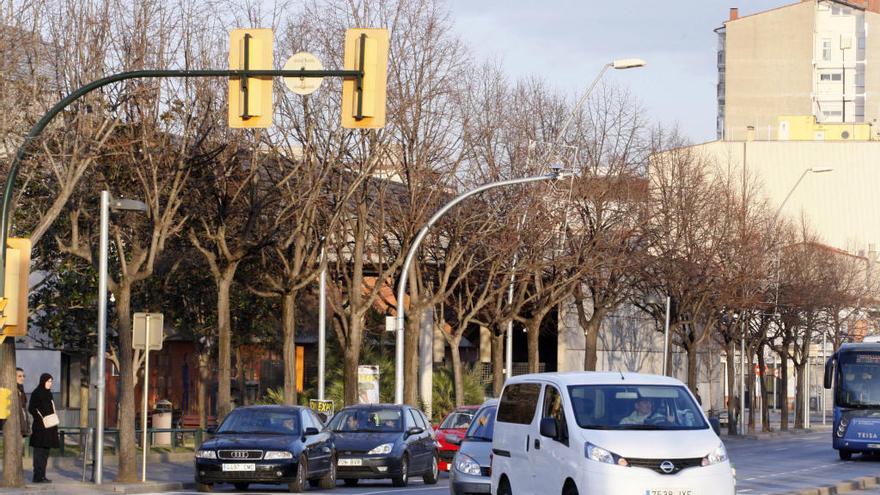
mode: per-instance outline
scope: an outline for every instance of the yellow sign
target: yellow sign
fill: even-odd
[[[358,90],[358,83],[356,79],[348,78],[343,81],[342,112],[342,125],[346,128],[383,128],[386,120],[386,96],[389,37],[387,29],[377,28],[357,28],[347,30],[345,35],[344,66],[345,70],[357,70],[363,67],[363,75],[360,94]]]
[[[268,128],[272,125],[273,103],[272,98],[273,78],[269,76],[243,78],[235,77],[229,78],[228,105],[228,125],[233,128]],[[230,35],[229,64],[230,70],[273,70],[273,46],[274,38],[272,29],[233,29]]]
[[[27,238],[7,238],[7,245],[4,292],[6,303],[2,309],[3,323],[3,336],[27,336],[28,304],[29,287],[28,283],[31,252],[31,241]]]
[[[7,388],[0,388],[0,419],[7,419],[10,415],[12,406],[11,395],[12,391]]]

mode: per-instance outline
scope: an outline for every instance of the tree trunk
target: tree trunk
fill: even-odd
[[[459,344],[461,339],[461,334],[449,344],[452,358],[455,399],[456,408],[465,405],[463,377],[463,367],[461,359]]]
[[[539,316],[533,316],[527,323],[527,339],[528,361],[528,367],[529,373],[535,373],[539,372],[539,334],[541,323],[543,319],[543,315]]]
[[[493,382],[493,394],[495,398],[500,397],[504,382],[505,350],[506,331],[502,331],[500,335],[493,331],[492,338],[492,360]],[[506,328],[506,324],[503,328]]]
[[[90,384],[89,375],[90,375],[89,356],[83,355],[80,359],[80,389],[79,393],[80,401],[80,415],[79,428],[87,428],[89,425],[89,388]]]
[[[584,327],[585,341],[584,371],[596,371],[597,366],[598,337],[604,315],[604,312],[599,312],[595,311],[587,324],[585,329]]]
[[[132,344],[131,297],[131,287],[127,284],[119,284],[116,294],[116,311],[118,320],[119,346],[119,360],[120,370],[119,391],[120,401],[118,418],[119,440],[119,464],[117,482],[130,483],[137,481],[137,463],[136,459],[137,449],[135,434],[135,420],[134,369]]]
[[[297,402],[296,377],[296,347],[295,324],[296,298],[297,292],[293,291],[283,295],[282,302],[283,352],[284,373],[283,398],[285,404],[294,406]]]
[[[419,363],[419,341],[421,329],[421,322],[425,311],[420,308],[416,308],[416,310],[408,314],[405,322],[404,345],[404,403],[418,408],[418,401],[419,381],[418,377]],[[410,307],[415,308],[411,303]]]
[[[3,472],[3,487],[16,488],[24,486],[22,462],[22,444],[21,429],[19,423],[19,414],[12,413],[4,423],[3,429],[4,449]],[[0,365],[0,385],[14,392],[17,390],[15,378],[16,374],[16,359],[14,338],[5,338],[0,347],[2,354],[2,365]],[[10,397],[11,401],[11,411],[18,411],[20,407],[18,393],[12,393]]]
[[[761,415],[762,431],[767,432],[771,431],[769,419],[769,410],[768,389],[766,371],[766,365],[764,357],[764,348],[762,345],[757,353],[759,369],[761,370],[760,385],[759,391],[761,398]]]
[[[781,418],[780,431],[789,431],[789,418],[788,395],[788,359],[786,353],[781,353],[780,386],[782,390],[783,400],[782,399],[780,410]]]
[[[795,429],[803,429],[805,426],[804,407],[805,390],[805,363],[795,364],[796,376],[796,391],[794,409],[795,407]]]
[[[197,384],[197,400],[199,415],[199,428],[203,429],[207,428],[208,405],[207,400],[207,395],[208,383],[210,379],[210,369],[209,371],[210,356],[206,351],[198,354],[198,368],[199,378]]]
[[[353,405],[358,403],[358,369],[362,340],[362,321],[358,318],[352,318],[349,327],[349,342],[344,351],[344,402],[346,406]]]
[[[728,419],[728,435],[736,435],[737,431],[735,421],[737,409],[734,397],[736,397],[735,370],[735,350],[736,342],[732,340],[727,343],[726,359],[727,369],[727,383],[728,397],[727,401]]]
[[[749,400],[748,423],[748,431],[753,434],[755,431],[756,407],[755,409],[756,397],[755,382],[756,380],[754,368],[751,362],[751,354],[749,352],[747,362],[748,370],[746,380]]]
[[[231,398],[231,330],[230,307],[230,291],[235,271],[233,267],[228,267],[216,281],[218,296],[217,304],[218,310],[218,380],[217,403],[217,421],[221,421],[232,409]]]
[[[697,347],[695,342],[691,342],[686,348],[687,364],[687,384],[689,389],[695,394],[697,393],[698,366],[697,359]]]

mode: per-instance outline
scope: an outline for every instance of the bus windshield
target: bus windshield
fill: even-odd
[[[840,354],[838,367],[839,371],[836,395],[837,405],[846,408],[880,408],[880,353],[872,352],[848,352]]]

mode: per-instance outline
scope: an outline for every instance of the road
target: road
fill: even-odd
[[[325,490],[311,489],[306,491],[310,493],[323,494],[372,495],[406,495],[410,494],[417,495],[445,495],[449,493],[448,482],[448,477],[445,473],[441,473],[441,480],[435,485],[425,485],[417,477],[405,488],[394,488],[389,481],[363,481],[355,488],[344,487],[341,483],[335,490]],[[231,485],[218,485],[213,493],[235,494],[239,493],[251,495],[287,493],[286,486],[260,485],[255,485],[246,492],[235,491]],[[184,491],[180,492],[166,492],[163,494],[189,495],[199,493],[195,491]]]

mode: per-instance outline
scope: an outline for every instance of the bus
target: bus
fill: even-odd
[[[842,345],[826,362],[824,377],[824,388],[833,390],[833,421],[832,440],[833,448],[837,450],[841,460],[849,460],[854,453],[880,453],[880,343],[855,343]]]

